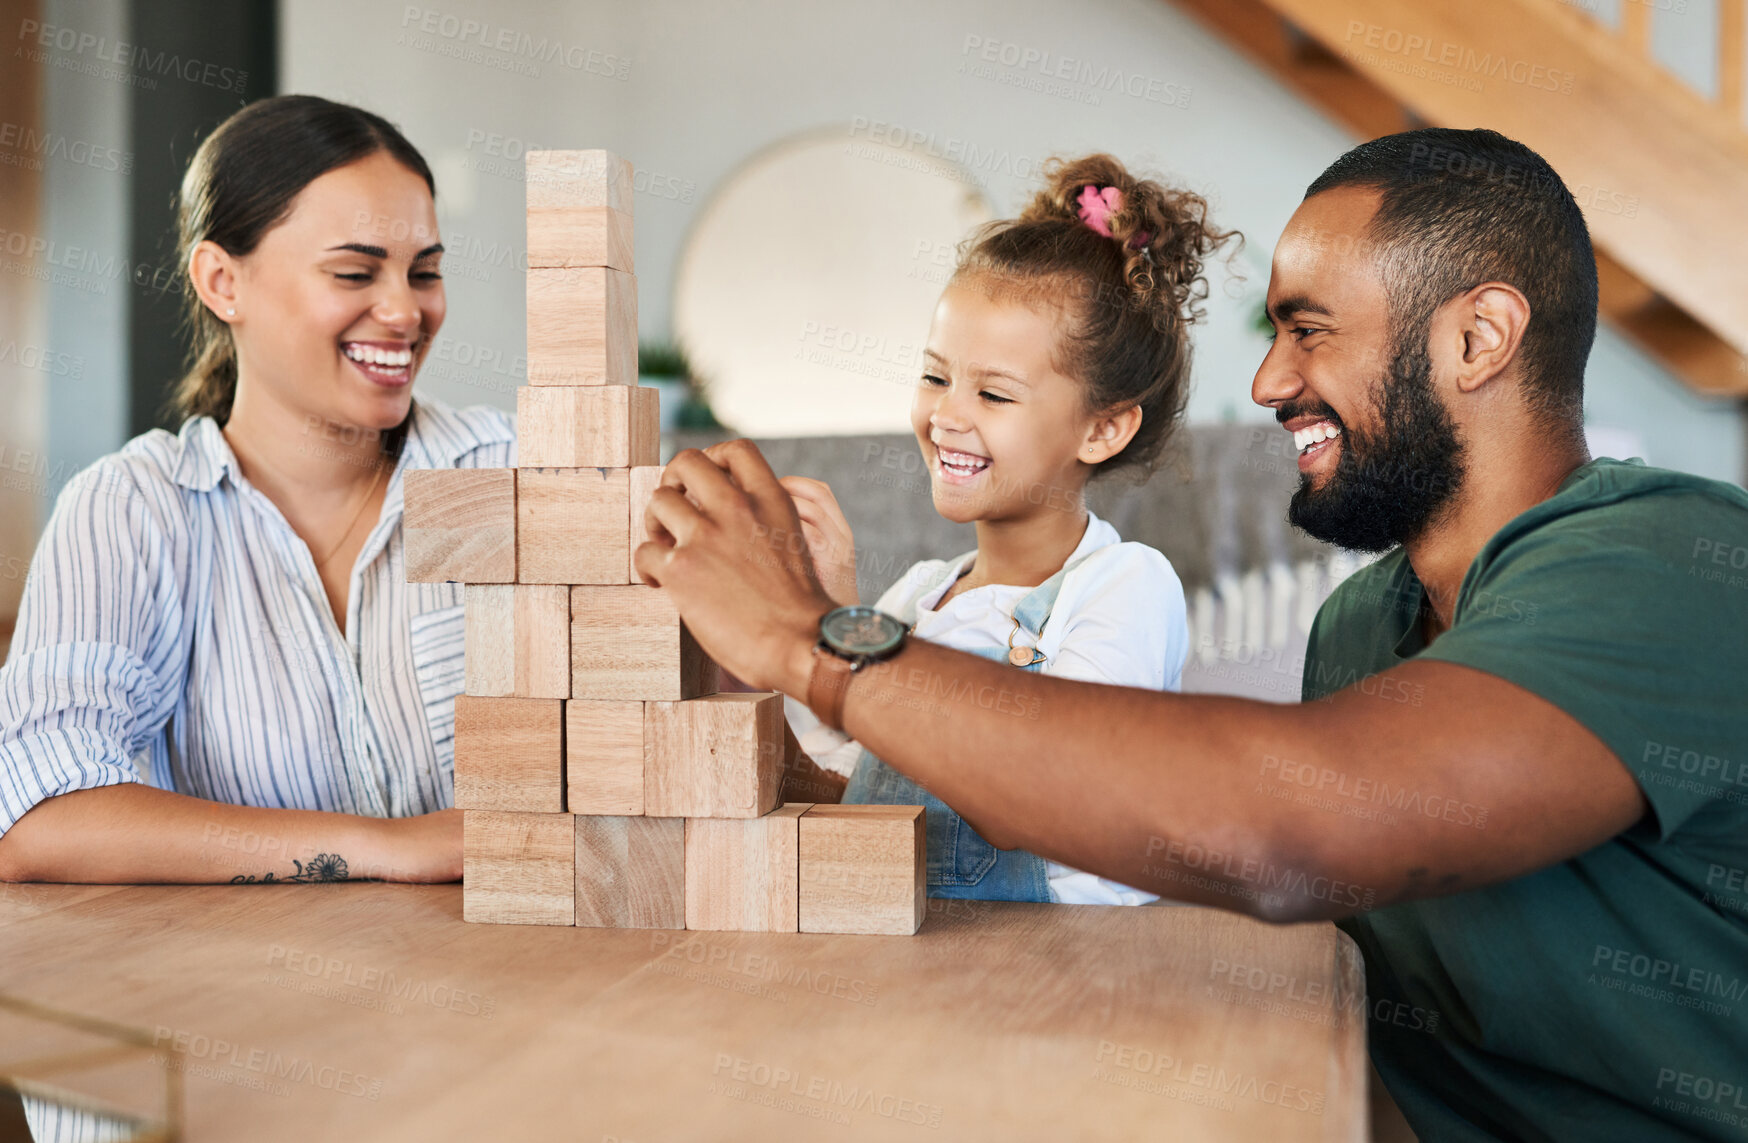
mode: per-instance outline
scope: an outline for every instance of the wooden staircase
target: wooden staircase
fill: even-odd
[[[1695,390],[1714,396],[1748,396],[1748,134],[1743,117],[1744,0],[1718,0],[1718,93],[1709,99],[1663,69],[1650,57],[1651,20],[1664,17],[1649,0],[1621,0],[1621,26],[1611,28],[1585,12],[1577,0],[1174,0],[1363,139],[1420,126],[1490,127],[1535,148],[1560,172],[1584,209],[1598,257],[1601,312],[1608,321]]]

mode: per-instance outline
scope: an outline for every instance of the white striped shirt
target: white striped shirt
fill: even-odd
[[[490,406],[458,410],[421,398],[376,524],[352,567],[345,636],[336,624],[310,551],[271,501],[245,479],[216,421],[191,418],[177,435],[154,429],[78,474],[61,493],[31,565],[9,658],[0,673],[0,834],[48,796],[143,779],[155,786],[223,803],[400,818],[447,808],[453,803],[453,699],[464,688],[462,584],[406,584],[401,527],[403,475],[408,468],[514,467],[514,419]],[[317,430],[307,447],[328,448]]]

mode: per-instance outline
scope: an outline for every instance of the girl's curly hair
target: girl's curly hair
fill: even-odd
[[[1053,159],[1043,167],[1046,183],[1017,218],[982,226],[961,248],[956,276],[980,281],[995,294],[1062,306],[1066,331],[1054,362],[1060,371],[1085,383],[1088,410],[1114,412],[1135,405],[1143,411],[1142,425],[1124,451],[1099,465],[1099,471],[1136,467],[1151,471],[1184,410],[1190,373],[1190,345],[1187,327],[1204,316],[1200,304],[1209,295],[1203,261],[1230,240],[1243,237],[1210,224],[1206,200],[1193,192],[1135,176],[1115,157],[1101,153],[1070,160]],[[1083,219],[1081,197],[1089,186],[1095,195],[1112,186],[1121,194],[1117,208],[1102,220],[1111,233],[1106,237]]]

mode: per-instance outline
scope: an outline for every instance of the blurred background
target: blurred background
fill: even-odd
[[[1200,191],[1248,243],[1231,263],[1211,265],[1207,317],[1197,336],[1190,433],[1150,484],[1102,489],[1094,507],[1173,558],[1190,594],[1197,650],[1188,686],[1296,699],[1305,625],[1325,593],[1358,562],[1290,533],[1282,514],[1296,477],[1284,437],[1247,393],[1267,342],[1257,322],[1273,244],[1308,183],[1353,141],[1414,125],[1493,126],[1545,153],[1587,209],[1603,268],[1605,321],[1589,366],[1587,418],[1594,452],[1743,481],[1748,331],[1748,141],[1743,137],[1743,0],[978,0],[897,3],[445,0],[420,5],[359,0],[0,0],[0,631],[3,645],[32,550],[57,491],[81,467],[167,419],[166,396],[181,367],[172,207],[182,169],[205,132],[248,100],[300,91],[361,104],[397,122],[436,170],[450,314],[418,391],[454,404],[513,405],[525,372],[522,155],[531,148],[610,148],[636,164],[636,243],[644,381],[661,386],[670,446],[732,432],[765,440],[781,466],[831,480],[856,527],[868,600],[917,557],[951,555],[974,545],[935,517],[904,415],[934,301],[970,226],[1021,207],[1048,156],[1099,150]]]

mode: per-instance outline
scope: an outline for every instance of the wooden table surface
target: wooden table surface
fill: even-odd
[[[630,1143],[738,1139],[1365,1140],[1364,977],[1355,946],[1328,923],[1273,927],[1219,911],[1188,907],[1094,907],[934,901],[920,934],[911,938],[481,926],[462,922],[460,887],[359,884],[183,887],[0,886],[0,992],[145,1029],[185,1050],[187,1140],[590,1140]],[[0,1044],[0,1061],[30,1047]]]

